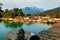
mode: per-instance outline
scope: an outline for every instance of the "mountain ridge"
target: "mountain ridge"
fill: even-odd
[[[52,8],[54,9],[47,10],[39,14],[39,15],[44,16],[52,16],[50,17],[60,18],[60,7],[56,7],[58,8]]]
[[[44,9],[40,8],[40,9],[36,7],[24,7],[26,8],[22,8],[23,13],[26,14],[34,14],[39,13],[44,11]]]

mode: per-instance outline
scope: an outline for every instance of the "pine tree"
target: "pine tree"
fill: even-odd
[[[17,32],[17,36],[18,35],[16,40],[25,40],[25,34],[24,36],[25,33],[23,29],[20,29],[18,34]]]

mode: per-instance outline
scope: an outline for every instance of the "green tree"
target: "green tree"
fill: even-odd
[[[0,4],[0,12],[2,12],[2,8],[3,4],[1,2]]]
[[[17,12],[19,9],[18,8],[14,8],[13,10],[14,14],[14,16],[18,16]]]
[[[7,8],[3,13],[3,15],[2,13],[3,17],[9,17],[9,13],[7,12],[9,12]]]
[[[24,36],[25,33],[23,29],[20,29],[18,34],[17,32],[17,36],[18,35],[16,40],[25,40],[25,34]]]
[[[32,14],[26,14],[26,16],[32,16]]]
[[[0,4],[0,17],[2,17],[2,12],[3,12],[2,8],[3,4],[1,2]]]
[[[17,15],[20,16],[25,16],[25,15],[22,11],[22,9],[20,9],[17,11]]]

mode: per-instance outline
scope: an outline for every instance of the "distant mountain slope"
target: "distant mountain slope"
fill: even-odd
[[[53,9],[52,9],[44,11],[45,12],[40,13],[40,15],[44,16],[48,15],[46,16],[58,17],[56,18],[60,17],[60,7],[58,7]]]
[[[39,13],[44,11],[41,7],[41,9],[34,7],[24,7],[26,8],[22,8],[23,13],[28,14],[32,14]]]

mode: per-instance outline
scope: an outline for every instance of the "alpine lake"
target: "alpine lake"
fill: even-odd
[[[23,22],[25,23],[19,22],[20,23],[16,22],[18,23],[12,22],[11,21],[9,22],[1,21],[0,24],[0,40],[6,40],[6,37],[7,33],[13,29],[17,29],[18,30],[22,28],[26,31],[31,32],[37,35],[40,31],[45,30],[47,30],[52,27],[52,26],[45,23],[36,22],[34,23]]]

